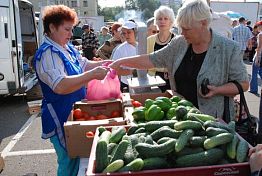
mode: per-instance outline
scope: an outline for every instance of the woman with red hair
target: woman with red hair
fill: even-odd
[[[49,139],[53,145],[57,155],[58,166],[57,175],[60,176],[72,176],[77,175],[79,166],[79,158],[71,159],[68,155],[65,143],[65,137],[63,125],[66,121],[72,109],[74,103],[84,98],[86,93],[85,85],[92,79],[103,79],[108,71],[106,68],[99,66],[104,62],[99,62],[89,61],[85,58],[81,57],[80,53],[75,49],[73,45],[69,42],[72,36],[72,31],[73,27],[78,21],[76,12],[68,7],[63,5],[56,5],[52,6],[47,6],[43,12],[44,39],[34,58],[34,64],[38,79],[42,90],[43,96],[42,106],[41,109],[42,113],[41,117],[42,121],[42,139]]]

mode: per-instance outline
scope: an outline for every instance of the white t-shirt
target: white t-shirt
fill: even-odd
[[[115,51],[112,56],[112,60],[117,60],[121,58],[133,56],[137,55],[137,51],[136,47],[132,45],[127,42],[123,42],[125,43],[120,44]],[[126,76],[121,76],[121,82],[126,83],[124,84],[128,84],[127,79],[132,77],[132,75],[128,75]]]
[[[41,60],[36,62],[36,70],[38,74],[40,80],[46,84],[53,90],[54,90],[59,82],[67,75],[68,75],[66,71],[62,60],[57,53],[52,52],[50,48],[49,47],[42,55],[42,56]],[[62,52],[67,56],[68,60],[72,61],[72,58],[67,50],[49,38],[50,37],[45,36],[44,38],[44,42],[48,43],[54,46]],[[88,60],[80,55],[77,58],[83,71],[84,71],[87,64],[88,64]]]

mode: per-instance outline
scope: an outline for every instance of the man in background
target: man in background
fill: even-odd
[[[94,55],[95,57],[96,50],[97,50],[99,46],[99,42],[95,33],[93,32],[88,24],[84,24],[82,27],[82,30],[84,30],[84,32],[82,36],[82,45],[83,53],[84,57],[85,57],[89,60],[93,60]]]
[[[234,40],[239,43],[241,51],[242,56],[241,59],[242,57],[245,61],[246,58],[244,58],[244,54],[247,47],[250,49],[252,49],[252,43],[251,38],[253,37],[252,33],[249,29],[249,28],[245,26],[245,19],[244,17],[240,17],[239,20],[239,25],[233,28],[233,32],[232,34],[233,40]]]

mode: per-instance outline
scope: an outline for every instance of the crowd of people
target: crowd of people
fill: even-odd
[[[232,38],[218,34],[212,27],[213,18],[214,14],[205,0],[185,1],[175,17],[172,9],[162,5],[154,12],[154,16],[147,21],[147,53],[138,56],[137,49],[138,44],[136,38],[138,27],[134,20],[129,20],[122,23],[115,22],[111,27],[103,26],[98,35],[89,24],[79,25],[76,12],[68,7],[63,5],[46,6],[42,17],[44,29],[44,41],[35,55],[34,64],[43,94],[42,113],[42,137],[50,140],[54,147],[58,158],[58,167],[57,176],[76,175],[79,163],[79,158],[72,159],[67,154],[63,124],[67,119],[73,104],[86,96],[86,84],[93,79],[102,80],[110,68],[115,69],[121,77],[121,90],[125,91],[128,85],[127,78],[132,77],[134,73],[130,68],[147,69],[149,74],[158,75],[166,81],[166,86],[160,87],[163,92],[168,89],[174,90],[191,102],[202,112],[218,118],[223,117],[224,97],[230,97],[230,113],[234,116],[233,97],[238,94],[238,89],[231,81],[236,81],[240,83],[244,91],[248,90],[250,83],[250,90],[253,94],[258,92],[257,74],[262,75],[260,62],[262,47],[262,35],[261,31],[262,22],[257,22],[252,30],[245,25],[246,20],[242,17],[238,20],[239,24],[232,29]],[[252,174],[259,175],[262,165],[262,144],[251,149],[249,154]],[[243,60],[246,49],[250,53],[249,60],[253,62],[251,83],[249,80],[246,68]],[[69,42],[75,38],[82,39],[82,54]],[[201,84],[204,79],[209,79],[210,83],[207,87],[209,91],[205,95],[201,90]],[[179,30],[179,34],[172,32],[174,24]],[[109,67],[101,66],[108,63]],[[72,36],[72,31],[78,35]],[[260,116],[262,117],[261,103]]]

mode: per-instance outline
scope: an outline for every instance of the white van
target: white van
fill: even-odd
[[[33,6],[28,0],[0,0],[0,95],[5,95],[9,94],[22,93],[29,91],[37,82],[37,78],[35,72],[32,67],[32,60],[36,50],[38,49],[38,43],[37,31]]]

